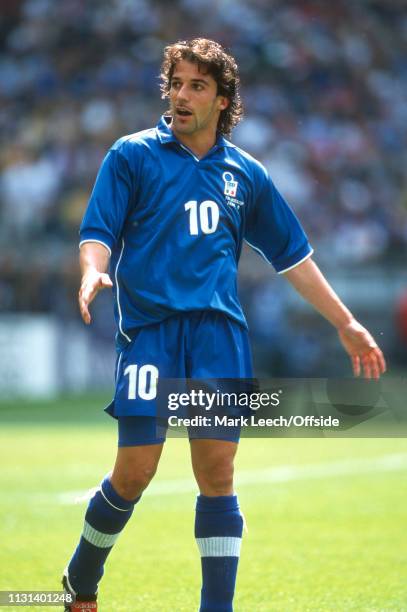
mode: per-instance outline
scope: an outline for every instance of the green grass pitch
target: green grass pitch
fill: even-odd
[[[407,439],[291,439],[242,439],[235,471],[240,479],[237,489],[248,527],[244,535],[235,602],[235,612],[407,611]],[[41,404],[33,402],[0,404],[0,590],[58,590],[60,575],[79,537],[86,503],[71,503],[77,493],[97,485],[111,467],[115,456],[116,434],[114,422],[100,410],[106,397],[77,397]],[[111,554],[100,587],[100,612],[193,612],[199,608],[200,565],[193,533],[195,490],[189,459],[188,441],[174,438],[167,442],[157,475]],[[59,608],[30,607],[35,610]]]

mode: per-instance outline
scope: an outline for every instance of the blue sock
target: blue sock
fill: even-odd
[[[114,489],[107,476],[100,488],[90,501],[86,512],[83,532],[78,545],[68,566],[68,577],[70,585],[79,596],[96,594],[97,586],[103,574],[105,561],[120,533],[131,516],[135,505],[140,498],[130,501],[123,499]]]
[[[196,509],[195,535],[201,556],[202,574],[202,583],[200,612],[232,612],[232,607],[243,528],[243,519],[240,513],[237,496],[233,495],[229,496],[209,497],[198,495]]]

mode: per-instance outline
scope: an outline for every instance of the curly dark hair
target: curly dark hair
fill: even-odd
[[[215,79],[218,88],[217,94],[228,98],[229,104],[227,108],[221,111],[218,124],[218,131],[226,136],[230,136],[232,130],[239,122],[243,114],[243,108],[239,91],[240,81],[237,64],[234,58],[226,52],[222,46],[214,41],[202,38],[198,38],[186,41],[179,41],[165,48],[163,61],[160,73],[162,98],[168,98],[171,86],[171,81],[175,66],[181,59],[197,64]]]

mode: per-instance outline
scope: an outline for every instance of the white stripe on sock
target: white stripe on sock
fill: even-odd
[[[196,538],[197,543],[202,557],[240,557],[240,552],[242,539],[238,537],[210,537],[206,538]]]
[[[107,548],[113,546],[117,539],[120,533],[112,534],[106,534],[99,531],[95,529],[85,520],[84,529],[82,535],[87,541],[96,546],[102,548]]]

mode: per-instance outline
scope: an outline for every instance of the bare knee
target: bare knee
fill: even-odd
[[[216,448],[214,452],[202,453],[193,453],[193,466],[195,477],[202,495],[213,496],[231,495],[233,492],[233,483],[234,465],[233,467],[234,452],[223,452],[222,448],[220,453]]]
[[[133,470],[123,470],[119,472],[113,472],[112,474],[111,481],[114,488],[119,495],[125,499],[131,500],[137,497],[146,489],[156,472],[156,467],[143,467],[139,466]]]
[[[197,471],[195,475],[201,494],[208,496],[216,496],[231,495],[233,492],[233,467],[219,465]]]
[[[120,448],[111,477],[111,481],[112,485],[118,494],[125,499],[130,500],[139,496],[147,487],[156,473],[158,463],[162,448],[132,447],[127,448]]]

